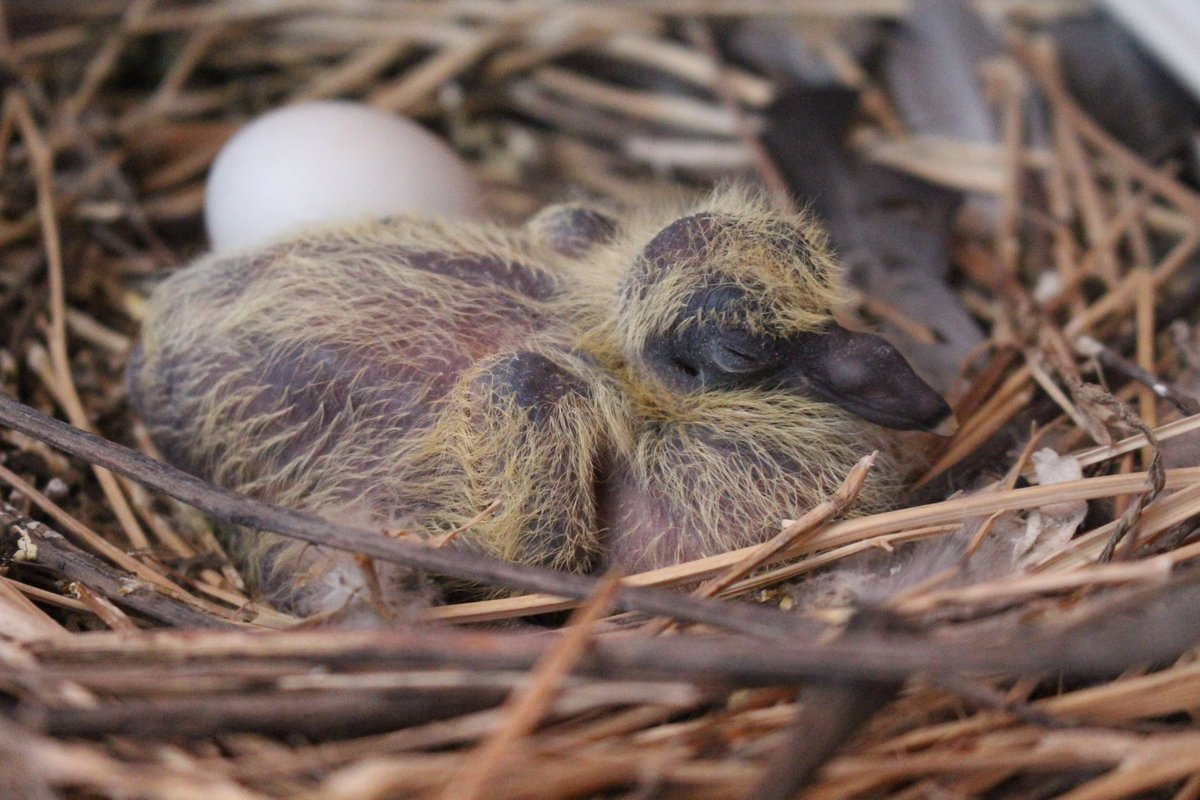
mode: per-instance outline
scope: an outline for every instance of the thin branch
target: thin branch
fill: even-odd
[[[1150,389],[1155,395],[1171,403],[1182,413],[1189,416],[1200,413],[1200,402],[1194,397],[1179,392],[1162,379],[1093,338],[1084,334],[1075,340],[1075,349],[1082,355],[1094,358],[1102,365],[1119,373],[1125,377],[1135,381]]]
[[[522,738],[529,735],[549,709],[567,676],[584,654],[594,631],[595,624],[606,612],[620,582],[610,577],[600,587],[594,598],[576,611],[564,634],[549,647],[534,667],[527,683],[514,692],[506,704],[504,721],[479,748],[475,756],[464,760],[465,770],[459,778],[450,780],[443,795],[444,800],[479,800],[486,796],[489,783],[499,771],[506,753]]]
[[[53,154],[37,126],[28,103],[20,93],[11,90],[6,101],[13,109],[30,157],[37,186],[37,208],[46,250],[50,291],[50,325],[49,348],[60,395],[66,412],[72,423],[81,428],[90,428],[90,422],[72,378],[67,346],[63,255],[53,196]],[[104,470],[96,469],[95,475],[111,505],[113,511],[134,548],[147,548],[149,543],[116,479]]]
[[[25,546],[27,552],[22,561],[41,567],[69,581],[77,582],[93,592],[150,618],[171,625],[198,628],[234,628],[233,624],[161,592],[151,584],[140,581],[132,574],[117,570],[94,556],[74,546],[59,533],[22,515],[15,507],[0,501],[0,558],[12,558],[17,547]]]
[[[498,561],[466,553],[430,548],[387,537],[383,532],[336,523],[314,514],[275,506],[214,485],[130,449],[44,415],[6,395],[0,393],[0,423],[152,488],[228,523],[278,533],[285,536],[433,573],[485,584],[542,593],[580,600],[590,597],[601,584],[598,579]],[[626,587],[619,590],[613,607],[703,623],[766,638],[789,637],[811,624],[770,609],[687,598],[661,591]]]
[[[855,682],[813,686],[805,692],[804,703],[787,731],[784,741],[777,750],[760,782],[751,795],[754,800],[789,800],[814,780],[819,769],[856,730],[894,697],[900,686],[896,683]]]

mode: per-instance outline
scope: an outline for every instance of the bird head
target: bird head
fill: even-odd
[[[892,345],[876,335],[848,330],[836,322],[832,311],[840,300],[837,267],[820,229],[803,219],[790,219],[749,202],[729,209],[718,202],[672,221],[653,235],[636,256],[621,285],[617,318],[625,352],[638,376],[676,394],[753,390],[797,392],[886,427],[948,433],[953,429],[952,411],[938,393],[926,384]]]

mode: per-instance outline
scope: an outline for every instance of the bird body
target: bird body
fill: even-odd
[[[690,209],[623,220],[582,206],[552,206],[522,228],[396,218],[313,232],[249,252],[202,259],[158,286],[128,373],[132,402],[169,460],[209,479],[267,500],[377,527],[434,537],[474,523],[450,544],[512,561],[576,571],[647,569],[756,542],[830,493],[860,456],[882,447],[882,456],[860,499],[860,510],[877,510],[894,502],[906,469],[880,426],[935,429],[950,411],[884,341],[837,327],[830,316],[838,298],[836,269],[818,230],[807,221],[784,218],[747,193],[727,190]],[[264,593],[305,612],[331,609],[364,589],[366,579],[344,558],[267,534],[242,531],[232,549],[257,575]]]

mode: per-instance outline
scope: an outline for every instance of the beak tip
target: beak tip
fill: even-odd
[[[959,426],[955,415],[951,411],[937,426],[930,429],[933,434],[944,437],[949,437],[955,434]]]

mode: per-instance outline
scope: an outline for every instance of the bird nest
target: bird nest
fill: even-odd
[[[905,97],[940,94],[913,70],[880,68],[878,49],[911,34],[908,0],[647,0],[643,2],[105,2],[9,5],[0,47],[7,84],[0,115],[3,215],[0,225],[0,485],[0,795],[16,797],[260,798],[489,797],[1051,797],[1200,796],[1200,672],[1195,647],[1200,638],[1200,477],[1197,319],[1200,198],[1172,145],[1173,88],[1153,81],[1122,90],[1126,61],[1099,47],[1071,66],[1073,20],[1094,20],[1089,2],[976,2],[997,38],[985,57],[932,71],[976,79],[987,136],[954,138],[920,126]],[[477,561],[264,505],[163,467],[127,404],[122,372],[151,284],[205,249],[201,218],[204,174],[217,150],[249,115],[303,98],[352,97],[416,118],[441,132],[473,165],[498,216],[519,221],[549,201],[587,195],[625,204],[699,191],[725,177],[763,185],[785,205],[799,173],[826,156],[793,143],[830,120],[789,118],[784,100],[807,79],[854,92],[854,126],[828,139],[855,170],[884,169],[917,197],[929,189],[969,198],[942,228],[934,215],[886,225],[884,241],[915,226],[940,244],[945,270],[923,258],[895,268],[928,304],[922,314],[866,276],[847,309],[943,371],[961,427],[937,449],[905,508],[865,516],[852,514],[864,463],[828,501],[785,523],[772,542],[615,581]],[[254,598],[207,528],[215,517],[518,591],[500,599],[419,609],[392,629],[350,631],[295,617]],[[925,558],[920,578],[879,591],[873,577]],[[1012,552],[1005,570],[981,569],[974,557],[999,541]],[[1111,58],[1119,66],[1090,90],[1075,70]],[[944,330],[951,305],[978,335],[965,343]],[[960,550],[920,548],[918,540],[966,542]],[[903,193],[852,213],[909,203]],[[833,236],[848,259],[859,243]]]

